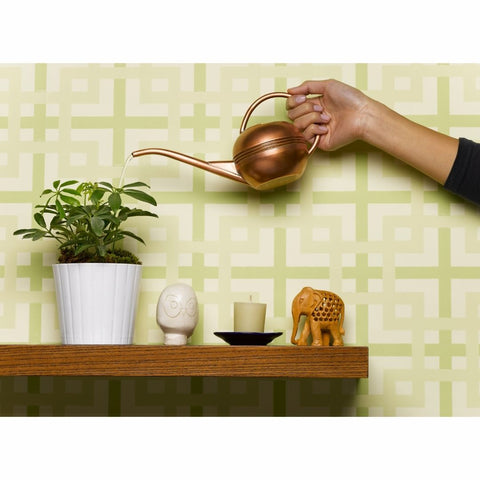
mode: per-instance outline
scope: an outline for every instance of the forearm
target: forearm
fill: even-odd
[[[458,146],[458,139],[440,133],[411,121],[395,112],[379,102],[372,100],[364,112],[364,119],[361,139],[370,144],[375,146],[398,159],[408,164],[443,185],[448,177],[456,157]]]

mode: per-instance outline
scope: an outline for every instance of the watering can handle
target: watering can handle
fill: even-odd
[[[273,92],[264,95],[255,100],[250,106],[247,110],[243,118],[240,129],[240,133],[244,132],[247,126],[248,121],[255,108],[259,105],[264,101],[273,98],[283,97],[284,98],[290,98],[291,94],[284,92]],[[317,147],[320,140],[320,135],[316,135],[314,141],[310,147],[308,151],[309,156],[315,149]]]

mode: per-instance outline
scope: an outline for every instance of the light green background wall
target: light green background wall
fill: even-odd
[[[290,304],[293,296],[305,285],[337,292],[346,302],[345,343],[370,346],[370,377],[365,380],[122,379],[0,378],[0,415],[111,415],[284,415],[471,416],[480,414],[479,369],[480,241],[479,211],[399,162],[366,145],[358,143],[334,153],[315,153],[301,181],[276,191],[260,193],[230,181],[163,157],[141,157],[130,164],[126,177],[148,182],[158,202],[158,219],[143,219],[133,226],[148,246],[133,246],[145,265],[134,343],[159,345],[163,337],[155,321],[156,302],[163,287],[179,280],[194,286],[200,305],[200,321],[191,343],[222,343],[212,332],[232,329],[232,302],[253,297],[267,303],[267,329],[286,332],[275,343],[288,343],[291,330]],[[31,226],[32,208],[43,188],[57,178],[117,181],[129,152],[143,147],[164,147],[209,160],[229,159],[242,117],[249,104],[263,93],[285,89],[307,79],[336,78],[355,86],[412,119],[444,133],[480,140],[480,65],[251,64],[105,65],[0,65],[0,343],[56,343],[60,342],[51,267],[55,259],[55,243],[22,241],[12,236],[14,229]],[[252,117],[253,122],[286,119],[283,99],[265,102]]]

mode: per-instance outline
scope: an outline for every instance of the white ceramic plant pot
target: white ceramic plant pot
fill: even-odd
[[[63,344],[131,344],[133,340],[134,326],[137,307],[141,276],[142,265],[94,263],[53,264],[56,291],[58,312]]]

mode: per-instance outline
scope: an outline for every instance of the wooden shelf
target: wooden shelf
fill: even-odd
[[[352,378],[368,378],[368,347],[356,347],[352,346],[336,347],[264,346],[260,347],[244,346],[192,346],[94,345],[0,345],[0,376],[176,376],[254,377]]]

